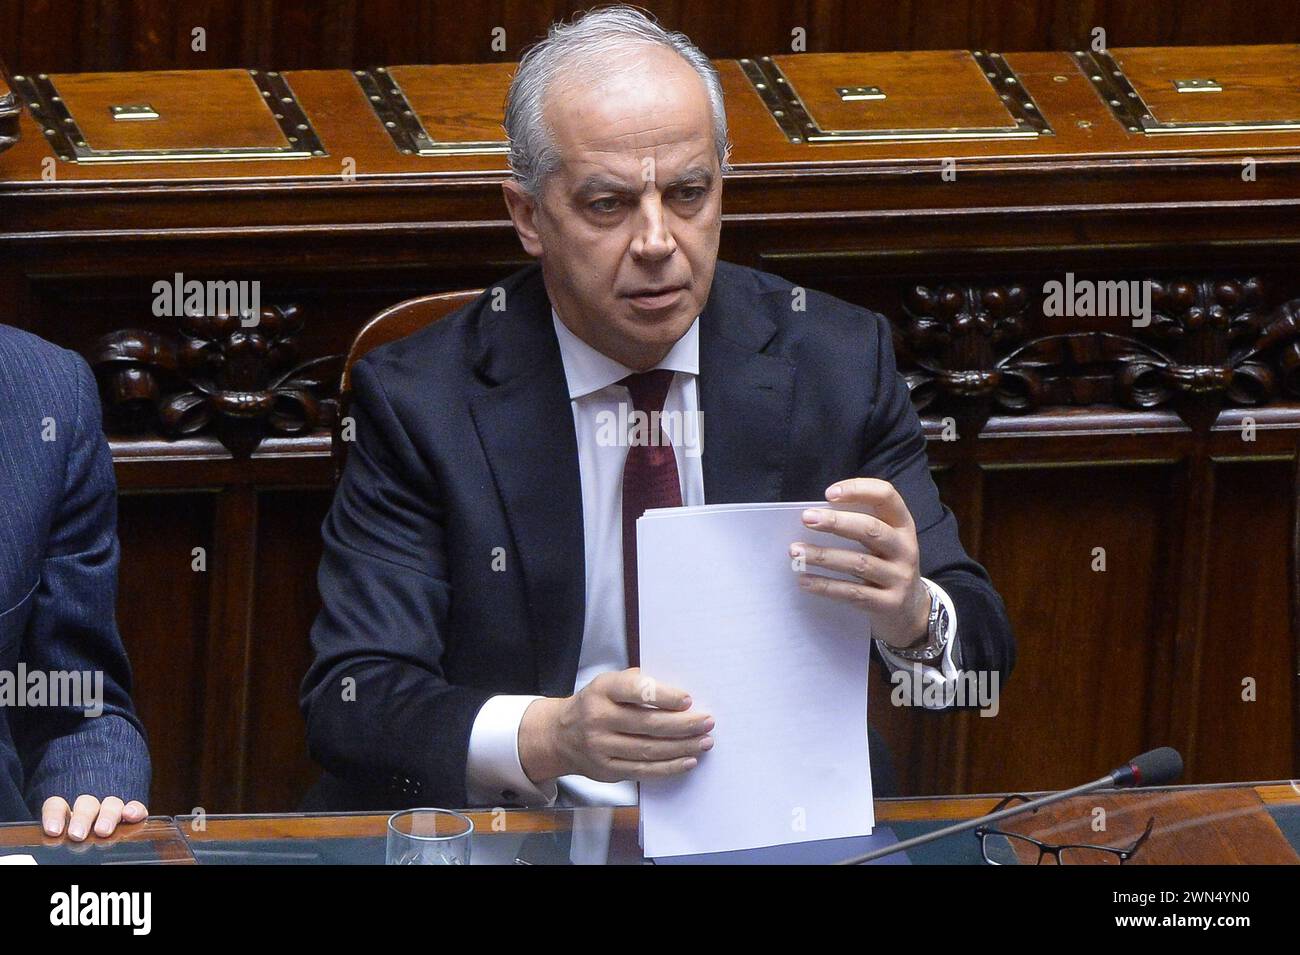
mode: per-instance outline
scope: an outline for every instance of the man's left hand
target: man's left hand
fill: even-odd
[[[99,838],[112,835],[120,820],[130,823],[142,821],[149,814],[145,805],[135,800],[125,804],[119,797],[109,796],[102,801],[87,793],[76,798],[72,808],[62,797],[52,796],[46,799],[42,806],[42,827],[47,836],[56,837],[62,835],[66,826],[68,838],[78,842],[83,841],[92,830]]]
[[[827,489],[826,498],[833,505],[868,508],[870,514],[812,507],[803,512],[803,523],[809,528],[829,532],[860,545],[854,549],[823,547],[796,541],[790,547],[791,558],[803,557],[806,566],[823,567],[852,575],[857,580],[845,581],[808,573],[800,573],[801,588],[852,603],[866,610],[871,622],[872,636],[895,648],[918,643],[926,634],[930,603],[928,591],[920,577],[918,544],[914,522],[904,500],[889,482],[868,478],[853,478],[838,482]]]

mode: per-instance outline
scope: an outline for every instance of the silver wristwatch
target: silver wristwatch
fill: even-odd
[[[891,652],[903,659],[910,661],[931,664],[938,661],[942,658],[949,641],[949,615],[947,609],[934,589],[927,586],[930,599],[930,608],[927,624],[927,642],[904,648],[890,647]]]

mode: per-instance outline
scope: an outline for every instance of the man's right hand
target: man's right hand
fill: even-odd
[[[635,668],[601,674],[571,697],[538,699],[528,706],[519,727],[518,740],[520,764],[532,782],[540,784],[563,775],[578,774],[603,782],[662,778],[687,772],[698,764],[698,755],[712,748],[714,720],[707,714],[690,711],[691,699],[684,691],[658,683]]]

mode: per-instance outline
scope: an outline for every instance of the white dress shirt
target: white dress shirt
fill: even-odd
[[[563,324],[553,309],[553,324],[557,335],[573,411],[582,489],[585,555],[585,607],[583,635],[574,693],[601,673],[628,668],[625,631],[622,538],[622,480],[628,440],[607,441],[611,420],[626,424],[632,406],[627,388],[616,383],[635,372],[585,343]],[[573,774],[539,786],[530,781],[520,765],[517,733],[526,707],[540,697],[533,695],[496,695],[483,704],[472,727],[467,760],[467,794],[471,805],[525,804],[530,806],[563,805],[629,805],[638,802],[635,782],[606,783]],[[676,372],[664,403],[664,429],[674,446],[684,507],[705,504],[702,460],[703,432],[700,422],[697,385],[699,317],[656,367]],[[941,699],[948,700],[959,675],[952,658],[957,630],[955,607],[939,586],[923,578],[927,587],[942,600],[949,614],[949,641],[939,665],[921,668],[923,685],[939,684]],[[881,641],[875,642],[890,670],[915,666],[891,653]]]

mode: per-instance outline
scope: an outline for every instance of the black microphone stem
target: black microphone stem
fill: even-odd
[[[1106,775],[1092,782],[1001,810],[995,813],[970,819],[939,830],[918,836],[836,863],[840,865],[855,865],[870,862],[957,833],[995,822],[1060,801],[1096,790],[1114,786],[1115,781],[1112,775]]]

